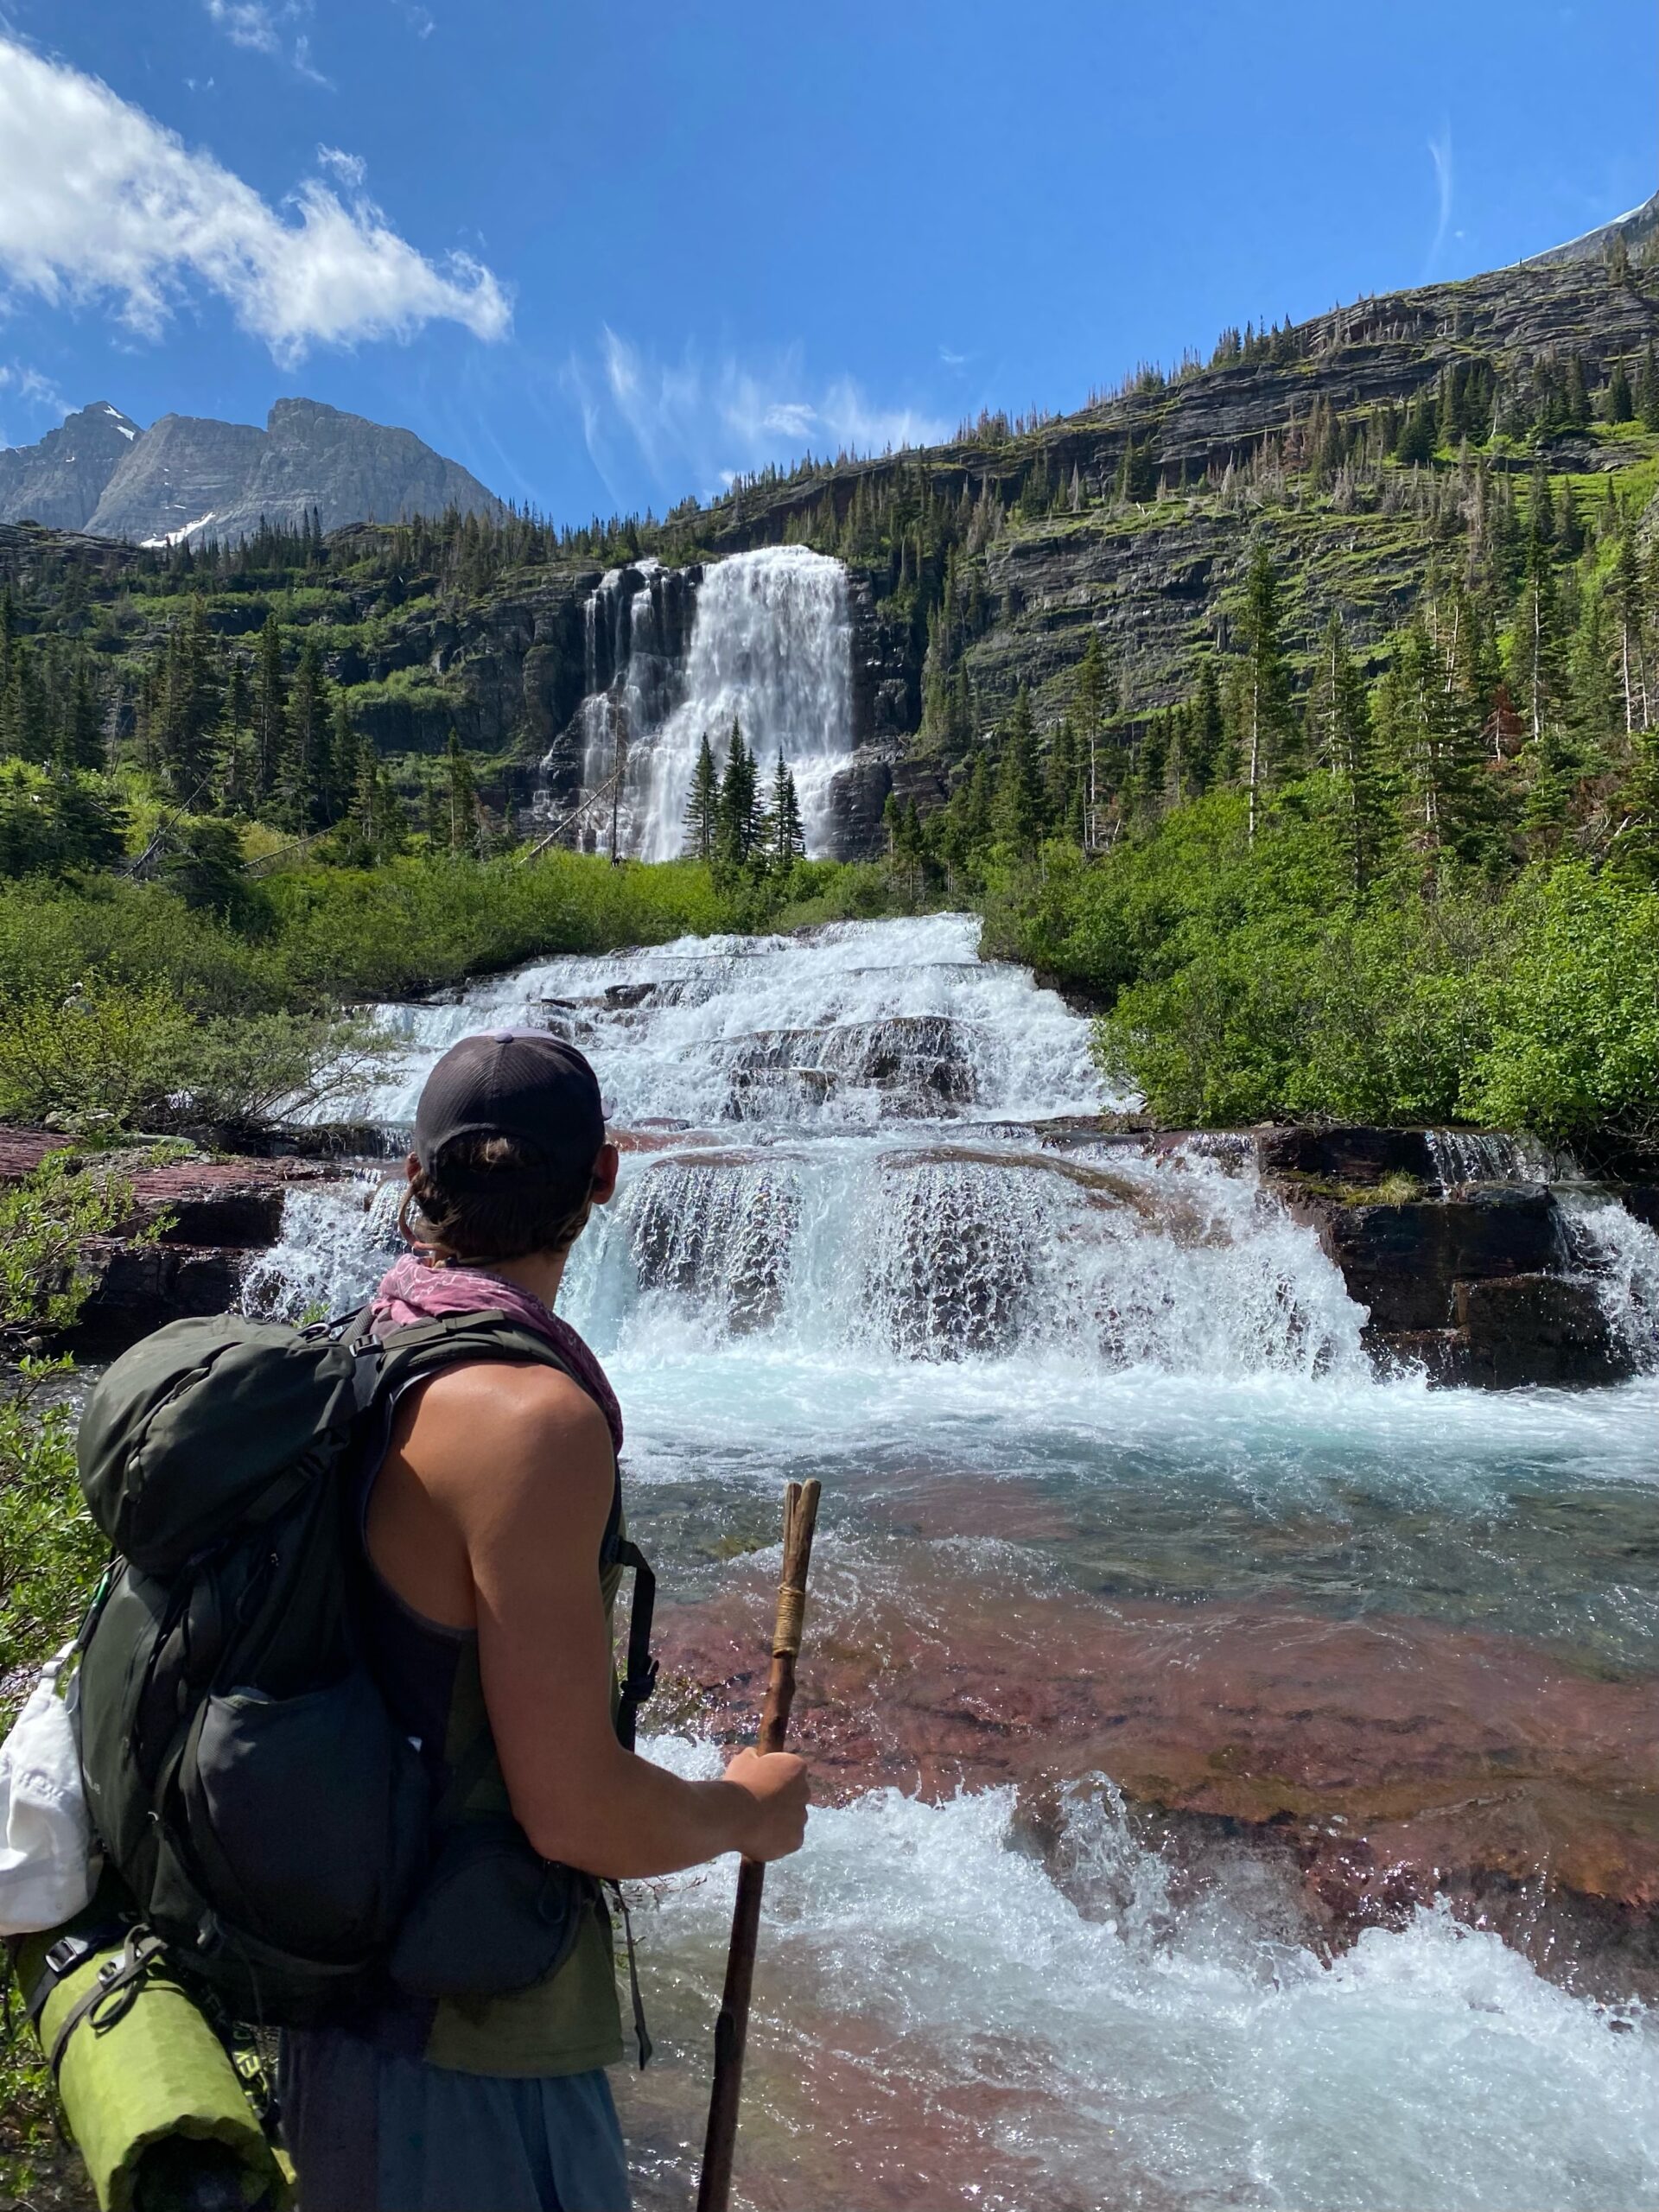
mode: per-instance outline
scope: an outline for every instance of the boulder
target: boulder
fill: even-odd
[[[1454,1285],[1490,1277],[1545,1274],[1561,1268],[1564,1257],[1554,1201],[1542,1187],[1491,1185],[1474,1187],[1458,1198],[1393,1204],[1348,1203],[1290,1188],[1283,1192],[1294,1216],[1313,1225],[1326,1252],[1342,1271],[1351,1297],[1370,1309],[1369,1330],[1375,1337],[1458,1326]]]
[[[1549,1384],[1580,1385],[1615,1381],[1629,1370],[1628,1357],[1615,1339],[1603,1304],[1592,1284],[1541,1273],[1457,1282],[1453,1294],[1459,1327],[1467,1343],[1467,1381],[1497,1387]]]

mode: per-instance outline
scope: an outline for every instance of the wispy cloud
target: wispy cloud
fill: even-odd
[[[366,162],[364,157],[340,149],[320,143],[317,148],[317,158],[319,168],[334,175],[343,187],[354,192],[360,192],[366,180]]]
[[[1455,177],[1452,136],[1449,120],[1443,124],[1440,136],[1428,141],[1428,150],[1433,168],[1438,195],[1437,225],[1420,281],[1427,283],[1437,275],[1442,253],[1451,232],[1454,200]]]
[[[334,89],[332,82],[313,65],[308,33],[299,28],[311,18],[313,0],[202,0],[210,21],[235,45],[283,62],[300,75],[325,88]]]
[[[485,340],[503,338],[512,324],[509,298],[491,270],[467,254],[430,259],[394,231],[382,210],[359,191],[354,157],[328,149],[337,190],[318,175],[303,180],[278,210],[209,155],[195,150],[98,79],[0,35],[0,275],[51,304],[109,303],[124,323],[145,336],[157,336],[181,301],[202,289],[228,302],[238,322],[284,364],[296,363],[312,346],[410,335],[433,320],[455,321]]]
[[[767,463],[793,461],[805,453],[874,452],[938,441],[947,433],[944,422],[917,408],[884,406],[870,400],[855,380],[845,374],[818,384],[808,377],[799,347],[786,348],[765,361],[745,361],[731,353],[709,363],[690,345],[677,362],[657,357],[606,326],[593,353],[571,355],[564,371],[563,385],[579,409],[589,454],[613,498],[622,499],[622,485],[637,479],[639,461],[661,493],[679,497],[692,490],[706,495]]]
[[[945,365],[955,370],[966,365],[970,357],[965,353],[954,351],[941,342],[938,350],[939,359]]]
[[[436,27],[436,17],[417,0],[394,0],[408,27],[416,37],[423,41],[430,36]]]
[[[34,366],[16,363],[0,364],[0,391],[15,396],[23,405],[46,414],[60,416],[70,411],[67,401],[54,380]]]

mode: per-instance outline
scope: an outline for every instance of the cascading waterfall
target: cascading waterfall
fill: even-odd
[[[968,917],[830,928],[810,939],[696,939],[615,959],[556,961],[482,987],[443,1007],[386,1009],[383,1018],[410,1046],[404,1070],[353,1104],[356,1118],[407,1125],[427,1070],[447,1045],[477,1027],[544,1024],[580,1043],[601,1070],[609,1117],[626,1130],[657,1126],[651,1149],[628,1158],[620,1196],[577,1248],[564,1297],[572,1316],[607,1349],[645,1338],[668,1318],[716,1343],[739,1332],[822,1357],[938,1359],[1008,1356],[1200,1372],[1319,1371],[1357,1363],[1360,1316],[1314,1239],[1266,1198],[1249,1163],[1199,1142],[1172,1153],[1131,1142],[1048,1152],[1028,1129],[1039,1116],[1096,1111],[1107,1100],[1088,1052],[1088,1026],[1018,969],[978,962]],[[257,1274],[261,1297],[287,1272],[302,1302],[349,1306],[390,1247],[387,1211],[362,1215],[360,1195],[295,1198],[295,1258],[278,1254]]]
[[[624,852],[648,861],[677,857],[684,847],[685,815],[696,762],[705,734],[722,761],[734,722],[758,762],[763,793],[781,750],[795,779],[808,855],[823,854],[830,840],[832,783],[852,752],[852,631],[845,571],[840,563],[799,546],[738,554],[706,568],[695,588],[687,572],[665,570],[653,558],[606,575],[585,607],[588,694],[579,709],[584,791],[601,792],[613,779],[620,736],[628,746],[624,786],[618,797],[618,836]]]

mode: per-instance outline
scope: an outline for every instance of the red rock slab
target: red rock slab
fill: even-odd
[[[938,1796],[959,1786],[1013,1782],[1029,1790],[1103,1770],[1140,1805],[1294,1839],[1316,1892],[1336,1917],[1370,1916],[1444,1889],[1543,1882],[1630,1916],[1659,1907],[1659,1684],[1595,1678],[1527,1641],[1400,1617],[1332,1620],[1279,1605],[1096,1605],[1078,1596],[927,1586],[909,1599],[849,1595],[846,1573],[811,1614],[794,1732],[834,1796],[888,1783]],[[664,1663],[699,1693],[716,1726],[747,1726],[763,1693],[770,1597],[755,1579],[710,1606],[664,1612]]]
[[[67,1137],[44,1130],[26,1128],[0,1127],[0,1183],[19,1181],[31,1173],[51,1152],[70,1148],[71,1141]]]
[[[201,1249],[260,1249],[280,1236],[283,1204],[288,1190],[296,1185],[335,1179],[340,1171],[330,1162],[283,1157],[187,1160],[131,1173],[135,1203],[132,1218],[122,1227],[128,1236],[166,1213],[170,1223],[163,1233],[165,1242]],[[53,1153],[73,1149],[73,1140],[57,1133],[35,1128],[0,1127],[0,1183],[22,1180]],[[121,1155],[112,1155],[112,1164],[125,1170]]]
[[[139,1173],[132,1178],[136,1209],[130,1228],[143,1227],[163,1213],[169,1217],[164,1241],[199,1248],[264,1249],[280,1238],[283,1203],[290,1188],[339,1179],[339,1170],[326,1161],[280,1158],[186,1161]]]

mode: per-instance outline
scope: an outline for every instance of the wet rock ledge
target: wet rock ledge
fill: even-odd
[[[1356,1301],[1370,1309],[1364,1341],[1378,1359],[1421,1366],[1434,1382],[1453,1386],[1595,1385],[1618,1380],[1636,1370],[1656,1318],[1634,1310],[1641,1288],[1622,1272],[1618,1240],[1659,1224],[1659,1189],[1642,1179],[1645,1160],[1610,1154],[1593,1179],[1577,1161],[1510,1136],[1447,1131],[1338,1128],[1262,1130],[1255,1141],[1262,1179],[1319,1237]]]
[[[329,1159],[234,1156],[194,1159],[134,1173],[134,1212],[118,1233],[87,1241],[82,1256],[95,1281],[69,1345],[79,1358],[110,1358],[154,1329],[175,1319],[221,1313],[236,1305],[248,1261],[280,1241],[285,1196],[295,1185],[334,1179],[342,1170]],[[52,1151],[71,1148],[68,1139],[39,1129],[0,1128],[0,1184],[20,1180]],[[155,1242],[139,1241],[140,1233],[162,1219],[166,1224]]]

